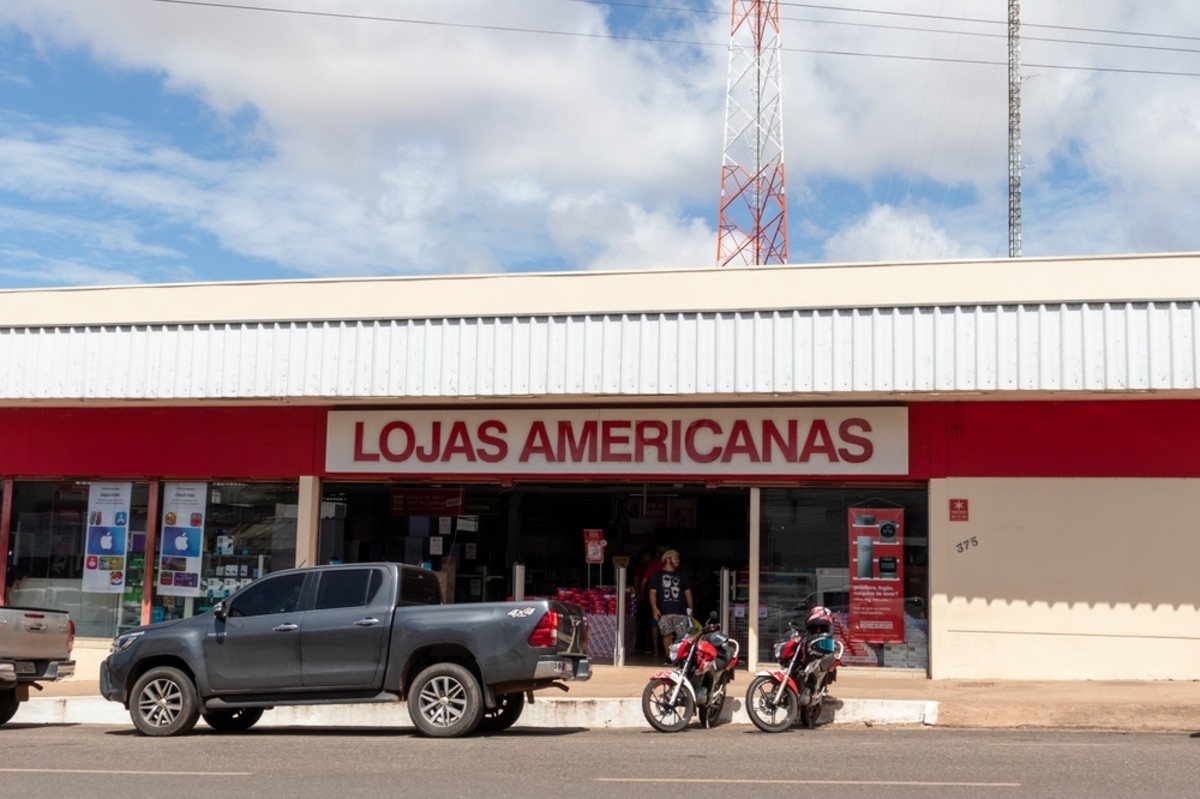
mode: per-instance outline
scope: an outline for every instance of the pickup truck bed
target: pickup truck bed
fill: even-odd
[[[74,625],[67,613],[48,609],[8,607],[0,607],[0,725],[8,722],[16,713],[20,704],[28,699],[30,688],[43,681],[54,681],[74,675],[75,663],[69,659],[74,640]]]

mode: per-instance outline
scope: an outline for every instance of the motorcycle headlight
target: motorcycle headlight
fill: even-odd
[[[678,642],[671,644],[668,654],[670,660],[675,661],[679,659],[679,651],[683,643],[684,642]]]
[[[115,654],[123,651],[127,649],[139,638],[144,634],[144,631],[137,631],[120,635],[113,641],[110,647],[110,654]]]
[[[774,657],[777,661],[780,659],[783,647],[785,643],[784,641],[779,641],[774,644],[773,649]]]

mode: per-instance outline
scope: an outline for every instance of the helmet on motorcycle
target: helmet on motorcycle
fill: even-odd
[[[805,623],[806,628],[810,630],[818,630],[827,631],[831,629],[833,625],[833,617],[831,612],[827,607],[821,606],[814,606],[810,612]]]

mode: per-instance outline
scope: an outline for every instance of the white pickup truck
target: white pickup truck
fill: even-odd
[[[0,725],[7,723],[16,713],[21,702],[28,699],[31,686],[41,689],[39,682],[59,680],[74,675],[75,663],[70,657],[74,642],[75,626],[68,613],[56,610],[0,606]]]

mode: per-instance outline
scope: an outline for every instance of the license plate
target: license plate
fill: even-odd
[[[15,672],[18,674],[34,674],[36,671],[34,662],[19,661],[14,661]]]

